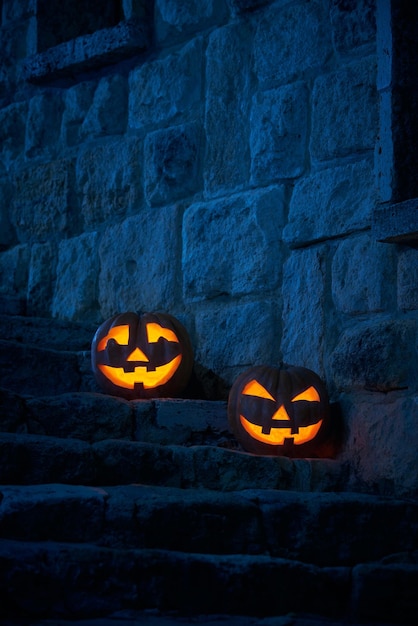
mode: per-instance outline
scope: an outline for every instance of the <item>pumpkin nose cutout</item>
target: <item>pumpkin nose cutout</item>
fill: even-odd
[[[273,420],[290,420],[290,418],[284,406],[285,405],[281,405],[277,411],[273,414],[272,419]]]
[[[134,348],[136,349],[127,357],[127,361],[136,361],[149,362],[149,361],[148,357],[138,348]]]

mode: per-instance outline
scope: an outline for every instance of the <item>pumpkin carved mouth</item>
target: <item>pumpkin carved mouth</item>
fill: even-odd
[[[181,355],[178,355],[166,364],[153,369],[148,366],[134,366],[132,371],[128,371],[123,367],[117,367],[101,364],[97,366],[103,374],[114,384],[127,389],[134,389],[136,384],[142,383],[144,389],[148,389],[160,386],[168,381],[173,375],[180,365],[181,361]]]

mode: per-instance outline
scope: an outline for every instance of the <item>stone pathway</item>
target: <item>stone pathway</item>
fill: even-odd
[[[418,606],[418,501],[389,498],[354,491],[347,470],[336,461],[256,457],[241,451],[227,430],[226,402],[201,400],[151,400],[131,402],[101,394],[95,387],[89,367],[89,345],[95,328],[13,316],[0,316],[0,386],[0,622],[3,626],[77,624],[81,626],[138,624],[152,626],[196,624],[242,626],[317,626],[321,624],[414,624]]]

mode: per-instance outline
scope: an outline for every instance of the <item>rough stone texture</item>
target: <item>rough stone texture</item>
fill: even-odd
[[[279,260],[280,256],[280,247],[277,237],[283,223],[284,215],[284,189],[279,186],[256,192],[239,195],[232,199],[220,200],[192,205],[186,212],[184,218],[183,264],[184,278],[184,294],[187,299],[209,299],[220,296],[250,294],[258,291],[261,284],[268,292],[278,286],[280,274]]]
[[[160,210],[151,217],[150,213],[145,213],[129,218],[122,223],[106,230],[99,246],[99,252],[101,268],[99,278],[99,300],[103,317],[107,318],[116,313],[131,310],[151,311],[156,310],[171,310],[175,300],[178,250],[179,242],[176,237],[179,227],[177,206],[170,206]]]
[[[0,293],[13,295],[17,294],[21,296],[24,292],[25,288],[24,286],[27,282],[29,259],[29,250],[27,245],[19,245],[0,253]]]
[[[333,28],[333,39],[334,45],[337,51],[342,54],[347,54],[352,50],[368,44],[374,45],[376,33],[376,23],[375,12],[376,0],[351,0],[347,1],[339,0],[335,0],[330,7],[330,15]]]
[[[376,58],[372,56],[347,66],[338,71],[317,78],[314,85],[312,97],[312,131],[310,145],[310,151],[313,159],[321,161],[367,150],[373,150],[376,142],[378,109],[376,87]]]
[[[178,40],[184,39],[186,35],[217,25],[224,20],[227,14],[225,0],[208,0],[203,4],[198,0],[189,0],[179,3],[175,0],[156,0],[155,7],[155,30],[157,41],[165,43]]]
[[[405,320],[394,322],[389,319],[370,324],[364,323],[346,331],[342,335],[333,353],[331,366],[335,385],[339,390],[367,389],[385,392],[393,390],[416,386],[414,370],[417,358],[417,349],[415,337],[417,323],[413,320]]]
[[[27,110],[27,103],[22,102],[12,104],[0,110],[0,161],[7,170],[23,153],[25,138],[25,130]]]
[[[324,376],[324,352],[323,348],[326,334],[325,303],[326,296],[325,285],[327,276],[325,249],[321,247],[293,252],[284,265],[283,272],[283,322],[282,355],[283,361],[292,365],[306,367],[313,370],[320,376]]]
[[[83,82],[66,90],[64,97],[64,108],[62,118],[61,138],[65,146],[72,146],[77,144],[83,140],[85,136],[85,131],[83,127],[84,120],[91,107],[95,93],[96,83],[92,82]]]
[[[92,103],[84,119],[81,130],[84,135],[93,137],[123,133],[126,129],[127,119],[128,93],[126,78],[118,74],[100,79],[94,94]]]
[[[261,301],[220,308],[211,307],[199,313],[196,317],[196,325],[195,338],[196,348],[195,359],[205,367],[216,372],[227,381],[229,387],[238,373],[251,365],[262,364],[275,364],[278,360],[281,330],[278,305],[273,301],[261,300]],[[222,342],[211,344],[204,342],[204,337],[211,333],[213,328],[229,339]]]
[[[333,298],[336,309],[345,313],[356,314],[381,311],[390,308],[395,304],[394,299],[396,274],[395,265],[395,256],[393,248],[371,241],[368,233],[357,237],[344,240],[339,246],[332,260],[332,290]]]
[[[20,241],[44,242],[49,238],[53,239],[57,236],[64,237],[74,232],[78,225],[77,209],[74,205],[74,164],[72,160],[58,160],[43,164],[35,165],[18,173],[14,181],[16,191],[11,218]]]
[[[383,204],[376,206],[373,213],[372,230],[373,235],[377,240],[390,243],[397,243],[416,246],[418,238],[418,199],[415,198],[394,204]]]
[[[10,221],[9,212],[9,207],[12,194],[12,189],[9,180],[5,177],[0,178],[0,250],[6,249],[16,243],[16,237]],[[0,172],[1,174],[1,167]]]
[[[326,3],[316,1],[307,3],[303,2],[282,7],[273,7],[262,13],[256,31],[254,45],[254,57],[256,73],[260,83],[269,84],[273,82],[284,83],[307,76],[314,70],[322,69],[331,53],[332,48],[331,37],[331,28],[326,15]]]
[[[418,257],[416,249],[405,249],[399,254],[398,267],[398,281],[397,285],[398,305],[401,310],[418,310]]]
[[[206,54],[207,61],[206,70],[207,81],[206,86],[206,106],[205,125],[207,144],[205,157],[206,161],[204,176],[206,190],[210,194],[233,188],[247,181],[249,177],[249,154],[248,145],[250,100],[249,83],[250,58],[251,48],[248,44],[249,34],[247,25],[239,24],[217,29],[210,37]]]
[[[381,493],[395,493],[415,496],[418,477],[416,463],[417,432],[415,427],[418,416],[418,396],[413,392],[392,391],[388,393],[365,392],[354,395],[344,394],[341,398],[341,405],[346,417],[346,432],[342,455],[342,459],[349,460],[352,473],[366,490]]]
[[[157,131],[146,136],[144,148],[144,160],[145,194],[148,201],[151,205],[163,204],[189,195],[198,190],[200,186],[200,131],[198,127],[188,124]]]
[[[262,183],[276,179],[289,178],[294,178],[302,174],[305,166],[305,155],[308,119],[308,92],[304,83],[295,83],[290,86],[286,86],[258,94],[253,104],[251,115],[251,134],[250,138],[251,154],[251,179],[253,183]]]
[[[376,199],[374,184],[374,177],[373,164],[367,160],[362,160],[358,163],[343,165],[323,170],[301,179],[296,183],[290,203],[288,222],[284,229],[283,236],[285,241],[293,247],[352,232],[370,226],[372,212]]]
[[[82,217],[85,227],[97,226],[107,220],[114,220],[119,217],[124,216],[139,204],[142,194],[142,187],[140,183],[142,172],[142,141],[133,138],[128,141],[115,140],[91,147],[90,146],[80,152],[76,163],[76,183],[80,200]],[[109,172],[109,162],[112,166]]]
[[[25,148],[27,158],[40,157],[52,159],[56,157],[59,149],[59,137],[61,128],[62,112],[64,107],[61,92],[55,93],[53,91],[37,96],[30,100],[26,127]]]
[[[63,319],[75,320],[98,319],[97,292],[99,263],[98,258],[98,233],[87,233],[76,238],[64,240],[59,244],[58,252],[57,277],[51,309],[53,316]]]
[[[200,113],[202,93],[202,75],[201,71],[202,57],[202,43],[201,39],[196,39],[187,44],[176,53],[162,59],[138,66],[130,73],[129,88],[129,128],[139,129],[153,125],[170,122],[182,117],[187,112],[189,119],[194,117],[195,112]]]
[[[47,317],[50,313],[51,309],[53,294],[52,282],[50,281],[51,274],[56,267],[57,261],[56,246],[49,242],[44,244],[34,244],[31,249],[31,254],[29,268],[29,274],[27,284],[27,311],[28,315],[43,316]]]

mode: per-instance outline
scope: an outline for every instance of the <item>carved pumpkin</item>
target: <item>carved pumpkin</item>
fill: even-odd
[[[279,368],[264,366],[256,366],[249,369],[238,377],[231,388],[228,400],[228,417],[230,428],[244,450],[257,454],[272,455],[283,455],[293,457],[328,456],[329,451],[326,442],[329,418],[328,398],[324,384],[316,373],[306,368],[285,365]]]
[[[115,316],[107,320],[98,328],[93,339],[91,350],[92,368],[97,382],[106,393],[132,399],[177,396],[185,388],[190,378],[193,362],[192,348],[187,332],[181,323],[170,315],[163,313],[149,313],[139,314],[132,312],[126,312]]]

